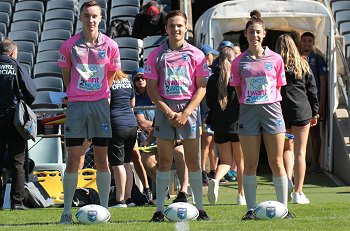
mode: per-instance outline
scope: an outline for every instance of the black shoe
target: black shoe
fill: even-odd
[[[145,188],[143,191],[143,193],[146,197],[148,201],[149,204],[152,200],[152,190],[151,192],[150,188]]]
[[[204,171],[202,171],[202,181],[203,185],[208,185],[209,180],[208,177],[207,173]]]
[[[286,219],[292,219],[296,217],[293,213],[291,213],[288,211],[287,215],[283,218]]]
[[[254,216],[253,211],[254,210],[248,210],[246,214],[242,217],[242,220],[255,220],[258,219]]]
[[[30,209],[22,204],[16,204],[11,206],[11,210],[28,210]]]
[[[197,218],[198,221],[207,221],[211,220],[207,214],[204,210],[199,210],[199,214]]]
[[[208,174],[209,175],[207,175],[209,179],[214,179],[215,177],[215,172],[216,174],[215,170],[211,170]]]
[[[164,214],[160,211],[156,211],[153,216],[151,220],[149,221],[152,222],[163,222],[164,220]]]
[[[188,200],[188,196],[187,193],[186,193],[182,191],[181,191],[177,194],[176,198],[171,202],[175,203],[180,202],[186,202],[187,204]]]

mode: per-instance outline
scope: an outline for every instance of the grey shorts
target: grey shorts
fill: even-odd
[[[238,134],[245,136],[255,136],[263,134],[276,134],[285,132],[285,125],[282,113],[282,110],[279,102],[275,102],[277,103],[267,104],[251,105],[241,104],[240,106],[239,125]]]
[[[198,116],[200,116],[198,112],[198,108],[196,108],[188,118],[188,120],[186,124],[179,128],[175,128],[171,126],[168,119],[164,113],[160,110],[156,109],[155,117],[154,136],[162,139],[171,140],[183,140],[199,138],[200,136],[199,121]],[[163,99],[166,104],[175,112],[180,112],[184,110],[187,106],[189,102],[188,100],[171,100]]]
[[[85,138],[90,139],[95,137],[100,138],[110,138],[112,137],[110,117],[110,109],[108,99],[101,99],[101,100],[90,102],[69,102],[67,106],[65,130],[64,134],[65,138]]]

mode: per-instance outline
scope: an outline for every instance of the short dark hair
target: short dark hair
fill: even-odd
[[[15,51],[17,46],[15,42],[10,39],[6,38],[4,40],[0,42],[0,55],[8,55],[12,52]]]
[[[184,13],[180,10],[175,10],[168,12],[168,14],[166,15],[165,22],[166,26],[167,24],[169,19],[174,17],[179,16],[183,17],[185,20],[185,24],[187,24],[187,17],[185,13]]]
[[[80,15],[85,7],[99,6],[101,10],[102,8],[102,7],[100,3],[97,1],[92,0],[84,2],[80,8],[80,12],[79,10],[80,13]]]
[[[311,38],[315,39],[315,37],[313,33],[309,32],[305,32],[301,35],[301,39],[303,37],[313,37]]]

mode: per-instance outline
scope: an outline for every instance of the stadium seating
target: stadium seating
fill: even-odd
[[[12,15],[12,6],[10,2],[6,2],[2,1],[1,3],[0,1],[0,12],[5,12],[9,14],[10,15]]]
[[[5,23],[4,22],[0,22],[0,33],[5,34],[3,35],[7,35],[7,27]]]
[[[57,61],[53,62],[46,62],[36,63],[34,66],[34,78],[49,76],[54,76],[61,77],[61,68],[57,66]]]
[[[47,76],[43,78],[37,78],[33,79],[34,82],[38,91],[48,91],[63,92],[64,88],[63,86],[63,82],[62,78],[58,77],[50,76],[52,77]]]
[[[0,22],[1,22],[5,23],[7,28],[9,27],[10,23],[10,15],[8,13],[4,12],[0,12]]]
[[[43,2],[39,1],[20,1],[15,4],[15,12],[22,11],[32,10],[33,11],[39,11],[42,15],[44,12],[44,6]]]
[[[53,20],[62,19],[73,21],[75,20],[75,16],[74,11],[67,9],[53,9],[55,10],[46,11],[45,16],[45,21]]]
[[[45,50],[47,51],[42,51],[37,53],[36,59],[36,63],[47,62],[56,62],[58,60],[59,52],[58,50]]]
[[[8,37],[14,41],[28,41],[33,42],[35,46],[37,45],[39,40],[39,36],[37,32],[33,31],[11,31],[8,33]]]
[[[33,42],[27,41],[16,41],[18,50],[20,52],[31,52],[35,57],[36,52],[35,45]]]
[[[29,65],[30,65],[30,69],[32,69],[34,64],[34,54],[31,52],[27,52],[21,51],[23,52],[19,52],[18,55],[17,60],[21,63],[25,63]]]
[[[12,22],[11,25],[10,30],[13,31],[21,31],[25,30],[34,31],[40,35],[41,33],[41,26],[40,22],[36,21],[18,21],[16,22]]]
[[[52,0],[47,2],[47,11],[59,9],[68,9],[72,11],[75,11],[75,2],[72,0],[60,0],[52,1]]]
[[[49,93],[51,91],[38,91],[35,100],[31,106],[31,108],[35,109],[46,108],[58,108],[59,106],[58,104],[52,103]]]
[[[61,46],[64,41],[62,40],[48,40],[44,41],[40,41],[38,45],[38,52],[40,52],[50,50],[59,50]]]
[[[13,22],[20,21],[36,21],[42,24],[43,20],[43,15],[42,13],[38,11],[28,10],[27,11],[23,10],[25,11],[14,12],[13,17]]]
[[[44,31],[49,30],[60,29],[64,29],[70,31],[71,35],[74,31],[73,22],[69,20],[61,19],[56,19],[58,20],[53,20],[45,21],[43,25],[43,29]]]
[[[111,3],[111,8],[122,6],[132,6],[136,7],[140,9],[140,1],[138,0],[112,0]]]
[[[38,137],[35,143],[31,140],[28,141],[29,156],[35,163],[35,170],[59,170],[63,176],[66,166],[66,165],[63,161],[62,149],[61,145],[61,141],[60,137],[53,137],[48,138]]]
[[[56,29],[54,30],[44,30],[41,35],[41,41],[52,40],[61,40],[65,41],[71,37],[71,32],[69,30],[61,29]]]

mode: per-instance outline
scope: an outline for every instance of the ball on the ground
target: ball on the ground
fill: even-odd
[[[277,201],[265,201],[263,202],[262,202],[256,206],[253,213],[256,218],[261,219],[283,219],[288,213],[288,208],[283,204]]]
[[[176,202],[178,203],[173,203],[171,204],[165,209],[164,214],[167,218],[168,220],[176,222],[179,222],[187,220],[194,220],[198,217],[199,213],[198,209],[193,205],[188,203],[182,202]]]
[[[82,207],[78,209],[75,216],[80,223],[87,224],[97,224],[107,222],[110,220],[111,213],[105,207],[98,205],[94,204],[90,204]]]

